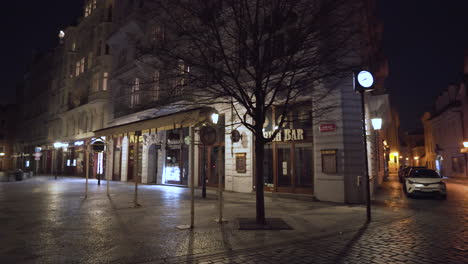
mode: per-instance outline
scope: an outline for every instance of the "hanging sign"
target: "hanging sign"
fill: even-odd
[[[101,141],[97,141],[93,143],[92,146],[93,151],[98,152],[103,152],[105,148],[105,143]]]

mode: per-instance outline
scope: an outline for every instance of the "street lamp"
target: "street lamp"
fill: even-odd
[[[373,118],[371,119],[372,125],[374,130],[380,130],[382,126],[382,119],[380,118]]]
[[[362,136],[364,152],[364,170],[366,185],[366,204],[367,222],[371,222],[371,211],[370,188],[370,184],[368,167],[367,147],[367,143],[365,109],[365,92],[373,90],[374,78],[370,72],[362,70],[354,73],[353,83],[353,87],[355,91],[360,93],[361,101],[361,108],[362,130]]]
[[[194,162],[195,164],[194,158],[195,150],[195,128],[202,125],[204,126],[208,121],[209,123],[208,117],[190,127],[190,133],[189,137],[184,139],[185,143],[190,146],[190,163],[192,168],[190,170],[191,207],[191,221],[190,225],[180,225],[176,227],[179,229],[190,229],[194,227],[194,215],[195,209],[194,200],[195,184],[194,179],[195,175],[194,171],[195,167]],[[202,197],[205,198],[206,196],[206,180],[205,169],[204,167],[203,171],[202,186]],[[211,122],[214,124],[217,124],[219,120],[219,114],[215,112],[210,115]],[[205,143],[202,136],[201,140],[203,145],[203,160],[202,165],[205,167],[205,157],[204,159],[205,153]],[[220,179],[218,184],[222,184]],[[220,199],[220,205],[221,203],[221,197]],[[222,216],[219,218],[222,219]],[[219,186],[219,190],[221,189]],[[220,206],[220,210],[222,210]],[[222,213],[220,212],[220,216]]]
[[[55,159],[53,156],[52,162],[54,163],[54,160],[57,159],[57,153],[58,149],[63,148],[64,148],[68,145],[67,144],[60,142],[55,142],[53,145],[56,150],[54,153],[55,153]],[[58,164],[53,164],[52,167],[54,170],[54,176],[56,180],[57,178],[57,165]]]

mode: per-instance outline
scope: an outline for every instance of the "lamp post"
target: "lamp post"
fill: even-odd
[[[362,128],[362,132],[364,152],[364,157],[365,167],[364,165],[365,172],[364,170],[366,185],[366,204],[367,222],[371,222],[371,211],[370,188],[370,184],[368,167],[367,144],[366,126],[365,111],[365,92],[373,89],[374,80],[373,76],[370,72],[363,70],[354,73],[353,80],[353,86],[354,90],[360,93],[361,101],[361,110]]]
[[[380,148],[379,141],[379,130],[381,129],[382,125],[382,119],[380,118],[372,118],[371,120],[372,126],[375,132],[375,142],[374,142],[376,153],[375,152],[376,159],[374,160],[378,161],[376,163],[377,170],[376,171],[377,178],[379,174],[380,161],[379,148]]]
[[[190,145],[190,162],[191,166],[190,171],[190,178],[191,210],[190,214],[191,218],[190,225],[180,225],[176,227],[179,229],[192,229],[194,226],[194,222],[195,208],[194,204],[195,198],[195,183],[194,179],[195,175],[194,171],[195,169],[195,160],[194,156],[195,146],[195,128],[207,122],[207,120],[203,120],[190,127],[190,133],[189,137],[184,139],[185,143]],[[217,124],[219,118],[219,114],[213,113],[210,117],[212,123]],[[206,188],[205,182],[206,182],[204,175],[203,177],[202,188]],[[202,138],[202,143],[205,145]],[[220,204],[222,203],[220,200]]]

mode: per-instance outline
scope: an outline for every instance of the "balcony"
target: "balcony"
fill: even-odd
[[[139,91],[132,94],[122,95],[115,98],[114,103],[114,117],[117,118],[121,117],[146,110],[153,108],[162,108],[166,106],[173,105],[177,105],[177,102],[190,101],[190,97],[183,95],[172,95],[160,96],[157,99],[154,91],[150,90],[148,91]]]

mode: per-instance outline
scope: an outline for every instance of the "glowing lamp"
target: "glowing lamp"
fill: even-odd
[[[65,37],[65,32],[61,30],[60,29],[58,36],[61,40],[62,39]]]
[[[414,160],[418,160],[420,158],[416,156],[415,158],[414,156]]]
[[[380,118],[375,118],[371,119],[371,122],[374,130],[380,130],[382,126],[382,119]]]
[[[463,142],[463,146],[466,148],[468,148],[468,142]]]
[[[0,152],[0,156],[5,156],[5,153],[2,152],[1,154]]]
[[[213,124],[217,124],[219,119],[219,114],[215,113],[214,112],[211,116],[211,119]]]

